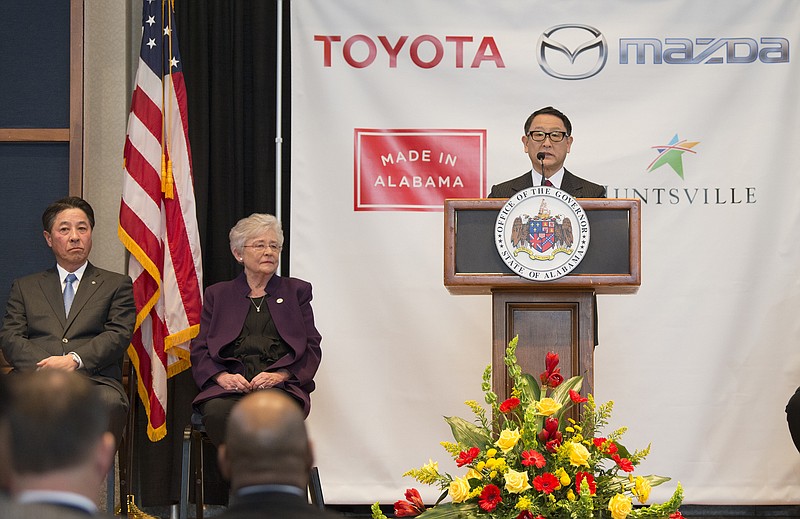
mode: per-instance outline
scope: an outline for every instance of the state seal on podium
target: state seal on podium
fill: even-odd
[[[536,281],[549,281],[565,276],[577,267],[585,255],[589,244],[590,232],[587,214],[572,195],[553,187],[539,186],[522,190],[509,199],[498,214],[495,226],[495,242],[497,250],[505,264],[519,276]]]

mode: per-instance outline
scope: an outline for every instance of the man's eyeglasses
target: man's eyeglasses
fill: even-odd
[[[563,131],[557,131],[547,132],[536,130],[527,132],[528,137],[535,141],[540,142],[545,140],[548,136],[552,142],[561,142],[567,135],[567,133]]]
[[[258,254],[263,254],[268,248],[272,252],[278,253],[282,250],[282,246],[275,243],[266,244],[258,243],[260,244],[249,245],[245,245],[242,247],[251,248]]]

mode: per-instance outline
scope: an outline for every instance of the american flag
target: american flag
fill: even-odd
[[[118,231],[119,238],[130,253],[129,274],[133,280],[137,314],[136,327],[128,353],[137,373],[139,394],[148,415],[148,437],[157,442],[166,435],[167,379],[189,367],[189,342],[198,334],[201,308],[202,263],[194,196],[188,133],[186,93],[177,38],[172,0],[144,0],[141,49],[124,150],[124,175]]]

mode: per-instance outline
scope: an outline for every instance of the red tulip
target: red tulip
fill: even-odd
[[[413,489],[406,489],[405,496],[408,501],[403,500],[399,500],[394,504],[395,514],[396,517],[413,517],[425,512],[426,509],[424,504],[418,491],[412,488]]]

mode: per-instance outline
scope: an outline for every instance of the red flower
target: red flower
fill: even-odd
[[[560,432],[557,432],[557,438],[552,440],[548,441],[545,445],[546,450],[551,453],[555,453],[562,442],[562,436]]]
[[[575,480],[575,484],[578,494],[581,490],[582,480],[585,478],[587,482],[591,496],[596,493],[596,484],[593,475],[590,473],[580,471],[576,473]]]
[[[499,406],[499,410],[503,413],[507,413],[507,412],[511,411],[520,405],[520,399],[512,397],[506,400]]]
[[[527,466],[534,466],[537,468],[542,468],[546,465],[546,461],[543,455],[537,451],[533,450],[528,450],[521,453],[522,460],[521,461],[522,465]]]
[[[467,452],[461,451],[456,461],[457,467],[462,467],[470,463],[475,460],[480,453],[480,449],[476,447],[471,447]]]
[[[547,417],[544,421],[543,429],[538,434],[538,438],[541,442],[546,443],[551,440],[557,439],[559,444],[561,443],[562,435],[558,429],[559,423],[557,419],[553,417]]]
[[[677,511],[671,514],[670,513],[669,519],[684,519],[680,511]]]
[[[589,398],[583,397],[581,397],[579,393],[571,389],[570,391],[569,389],[569,395],[571,399],[574,403],[580,403],[587,402]]]
[[[601,437],[602,438],[593,438],[593,442],[596,447],[606,453],[612,455],[616,454],[618,450],[617,446],[613,442]],[[602,448],[605,443],[605,449]]]
[[[634,472],[634,467],[631,461],[627,458],[622,458],[617,454],[613,454],[612,459],[616,462],[620,469],[626,472]]]
[[[395,516],[398,517],[413,517],[425,512],[426,509],[419,493],[415,488],[405,490],[405,496],[408,501],[403,500],[399,500],[394,504]]]
[[[482,510],[489,512],[494,511],[498,504],[502,501],[500,489],[495,485],[489,484],[486,485],[481,493],[479,500],[479,505]]]
[[[557,366],[559,362],[559,355],[553,352],[548,352],[545,359],[546,367],[547,371],[552,372]]]
[[[552,493],[560,484],[558,479],[553,474],[548,472],[534,478],[533,482],[535,490],[548,494]]]
[[[516,519],[534,519],[534,517],[530,511],[528,510],[522,510],[518,515]]]
[[[546,371],[540,374],[540,380],[543,385],[555,388],[563,382],[564,378],[560,373],[560,368],[558,368],[559,358],[557,354],[550,351],[546,356],[545,363],[546,361]]]

